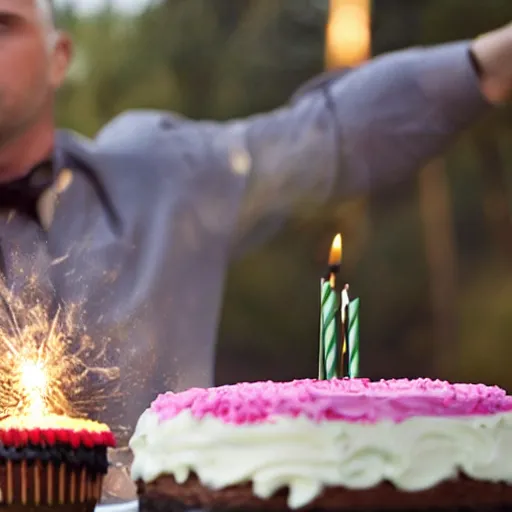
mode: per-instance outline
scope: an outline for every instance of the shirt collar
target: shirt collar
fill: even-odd
[[[50,158],[45,159],[33,167],[27,175],[16,180],[0,185],[0,208],[23,213],[39,222],[43,229],[49,230],[53,221],[58,201],[59,195],[68,188],[72,180],[72,172],[64,166],[63,153],[58,148]]]

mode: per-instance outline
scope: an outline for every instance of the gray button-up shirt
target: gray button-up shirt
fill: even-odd
[[[89,366],[113,365],[120,370],[114,385],[102,372],[93,370],[88,374],[89,414],[110,423],[124,445],[139,415],[160,392],[212,385],[215,342],[226,269],[235,252],[272,231],[300,200],[324,201],[328,196],[343,197],[404,178],[442,150],[488,106],[481,96],[466,42],[427,49],[413,49],[378,58],[359,69],[321,81],[288,104],[270,113],[225,123],[197,122],[158,111],[130,111],[115,118],[92,141],[68,132],[58,132],[55,151],[56,172],[61,176],[39,206],[41,222],[20,212],[4,212],[0,226],[0,246],[7,284],[22,293],[35,283],[29,276],[37,275],[37,288],[56,305],[80,304],[81,324],[86,333],[105,353]],[[30,307],[30,297],[25,297],[25,304]]]

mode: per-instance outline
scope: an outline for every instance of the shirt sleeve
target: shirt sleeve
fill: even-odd
[[[237,243],[245,245],[266,236],[302,201],[323,201],[333,195],[340,198],[360,193],[404,179],[446,148],[453,139],[489,107],[480,91],[477,75],[470,58],[469,43],[464,42],[428,48],[415,48],[382,56],[355,70],[326,75],[325,80],[316,78],[311,87],[304,87],[290,104],[269,113],[217,126],[214,137],[217,150],[227,151],[227,161],[235,173],[246,174],[246,186],[239,213]]]

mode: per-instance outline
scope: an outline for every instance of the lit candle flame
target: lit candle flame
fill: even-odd
[[[327,66],[331,68],[356,66],[368,58],[371,51],[372,36],[371,31],[371,8],[369,0],[355,0],[347,1],[331,0],[326,35]]]
[[[337,234],[334,239],[331,248],[329,256],[328,264],[331,269],[335,268],[340,266],[342,259],[342,239],[341,234]]]
[[[334,239],[330,250],[328,263],[329,267],[329,280],[332,287],[334,288],[336,283],[336,275],[339,271],[341,263],[342,257],[342,239],[341,234],[337,234]]]

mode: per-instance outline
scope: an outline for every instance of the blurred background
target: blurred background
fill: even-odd
[[[233,264],[228,280],[219,339],[216,376],[219,384],[242,380],[285,379],[317,376],[319,285],[334,234],[344,233],[343,280],[350,283],[352,295],[361,297],[361,369],[364,376],[379,378],[426,376],[498,384],[512,391],[512,372],[508,371],[512,353],[512,109],[499,108],[462,137],[444,157],[430,164],[411,180],[393,188],[345,202],[334,201],[319,210],[298,210],[282,231],[265,245]],[[359,65],[372,55],[420,44],[431,44],[475,36],[512,20],[512,0],[293,0],[170,0],[154,3],[149,0],[63,0],[58,3],[60,23],[73,34],[76,45],[75,62],[59,100],[58,124],[91,136],[112,117],[129,107],[171,110],[193,118],[227,119],[274,108],[286,101],[303,82],[327,68]]]

